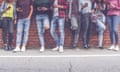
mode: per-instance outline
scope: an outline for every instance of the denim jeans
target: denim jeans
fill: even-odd
[[[37,15],[36,17],[36,21],[37,25],[38,33],[41,44],[41,46],[42,46],[46,45],[44,43],[44,35],[45,29],[45,25],[49,25],[49,20],[48,15],[44,14],[40,14],[42,15]]]
[[[72,16],[71,19],[71,27],[75,28],[73,30],[72,28],[73,40],[73,46],[77,46],[77,45],[79,38],[81,26],[81,13],[80,16]]]
[[[82,27],[83,39],[83,44],[85,45],[89,45],[90,38],[91,34],[92,24],[90,20],[90,13],[84,13],[86,14],[82,14]]]
[[[57,46],[63,46],[64,44],[64,36],[65,38],[64,34],[64,30],[65,18],[60,18],[56,16],[54,17],[53,18],[51,24],[51,34],[54,40],[57,44]],[[60,36],[59,38],[56,32],[57,25],[58,25],[60,34]]]
[[[98,46],[101,47],[102,47],[103,41],[103,35],[106,28],[104,24],[104,23],[99,20],[97,20],[96,28],[98,33]]]
[[[110,34],[111,44],[119,44],[119,31],[118,33],[119,29],[120,17],[120,16],[111,15],[107,16],[107,21],[109,29]]]
[[[5,44],[9,43],[8,44],[8,45],[12,45],[13,35],[13,30],[14,26],[12,18],[6,17],[4,17],[2,23],[2,33],[3,43]],[[7,41],[7,32],[8,34],[8,43]]]
[[[25,46],[26,46],[28,39],[29,32],[30,24],[30,20],[26,18],[22,19],[18,19],[17,28],[17,36],[16,34],[17,38],[16,41],[16,45],[19,46],[20,46],[22,41],[24,47]],[[23,43],[22,40],[22,35],[23,37]]]

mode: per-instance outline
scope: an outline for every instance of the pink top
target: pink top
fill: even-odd
[[[120,16],[120,0],[108,0],[109,4],[111,4],[115,6],[114,8],[108,10],[107,16],[108,15],[115,15]]]

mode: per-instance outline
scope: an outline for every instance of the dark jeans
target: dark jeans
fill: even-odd
[[[13,21],[12,18],[9,18],[9,17],[4,17],[2,23],[4,23],[2,25],[3,28],[2,28],[2,39],[3,39],[3,43],[6,44],[8,43],[8,45],[12,45],[12,40],[13,40]],[[7,37],[7,33],[8,33],[8,37]],[[8,38],[8,40],[7,39]],[[7,42],[8,41],[8,42]]]
[[[85,45],[89,45],[89,43],[91,35],[91,30],[93,25],[92,24],[90,18],[90,13],[85,13],[87,14],[82,14],[82,27],[83,41],[84,46]]]

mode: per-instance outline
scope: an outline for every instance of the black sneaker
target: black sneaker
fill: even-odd
[[[91,46],[89,45],[86,46],[89,48],[91,48]]]
[[[100,49],[105,49],[102,47],[97,47]]]
[[[10,51],[14,49],[13,48],[10,44],[8,47],[9,52]]]
[[[72,48],[77,48],[77,46],[78,45],[74,44],[73,43]]]

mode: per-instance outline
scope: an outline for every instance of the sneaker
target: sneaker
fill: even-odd
[[[8,51],[9,50],[7,44],[4,44],[3,49],[4,47],[4,50]]]
[[[64,46],[60,46],[59,51],[61,53],[63,53],[64,52],[63,47]]]
[[[85,47],[83,48],[88,49],[88,46],[86,45],[83,46]]]
[[[113,49],[116,51],[119,51],[119,46],[117,46]]]
[[[14,50],[12,49],[14,48],[10,45],[8,45],[9,52],[10,51]]]
[[[113,44],[110,48],[107,49],[112,50],[116,47],[114,45]]]
[[[101,46],[97,47],[100,49],[105,49]]]
[[[41,47],[40,50],[40,52],[44,52],[45,48],[43,47]]]
[[[25,52],[26,51],[26,47],[24,45],[21,49],[22,52]]]
[[[59,49],[58,45],[57,47],[52,49],[53,51],[57,51]]]
[[[72,46],[72,48],[77,48],[77,44],[75,42]]]
[[[20,52],[20,48],[18,47],[17,47],[12,51],[15,52]]]

